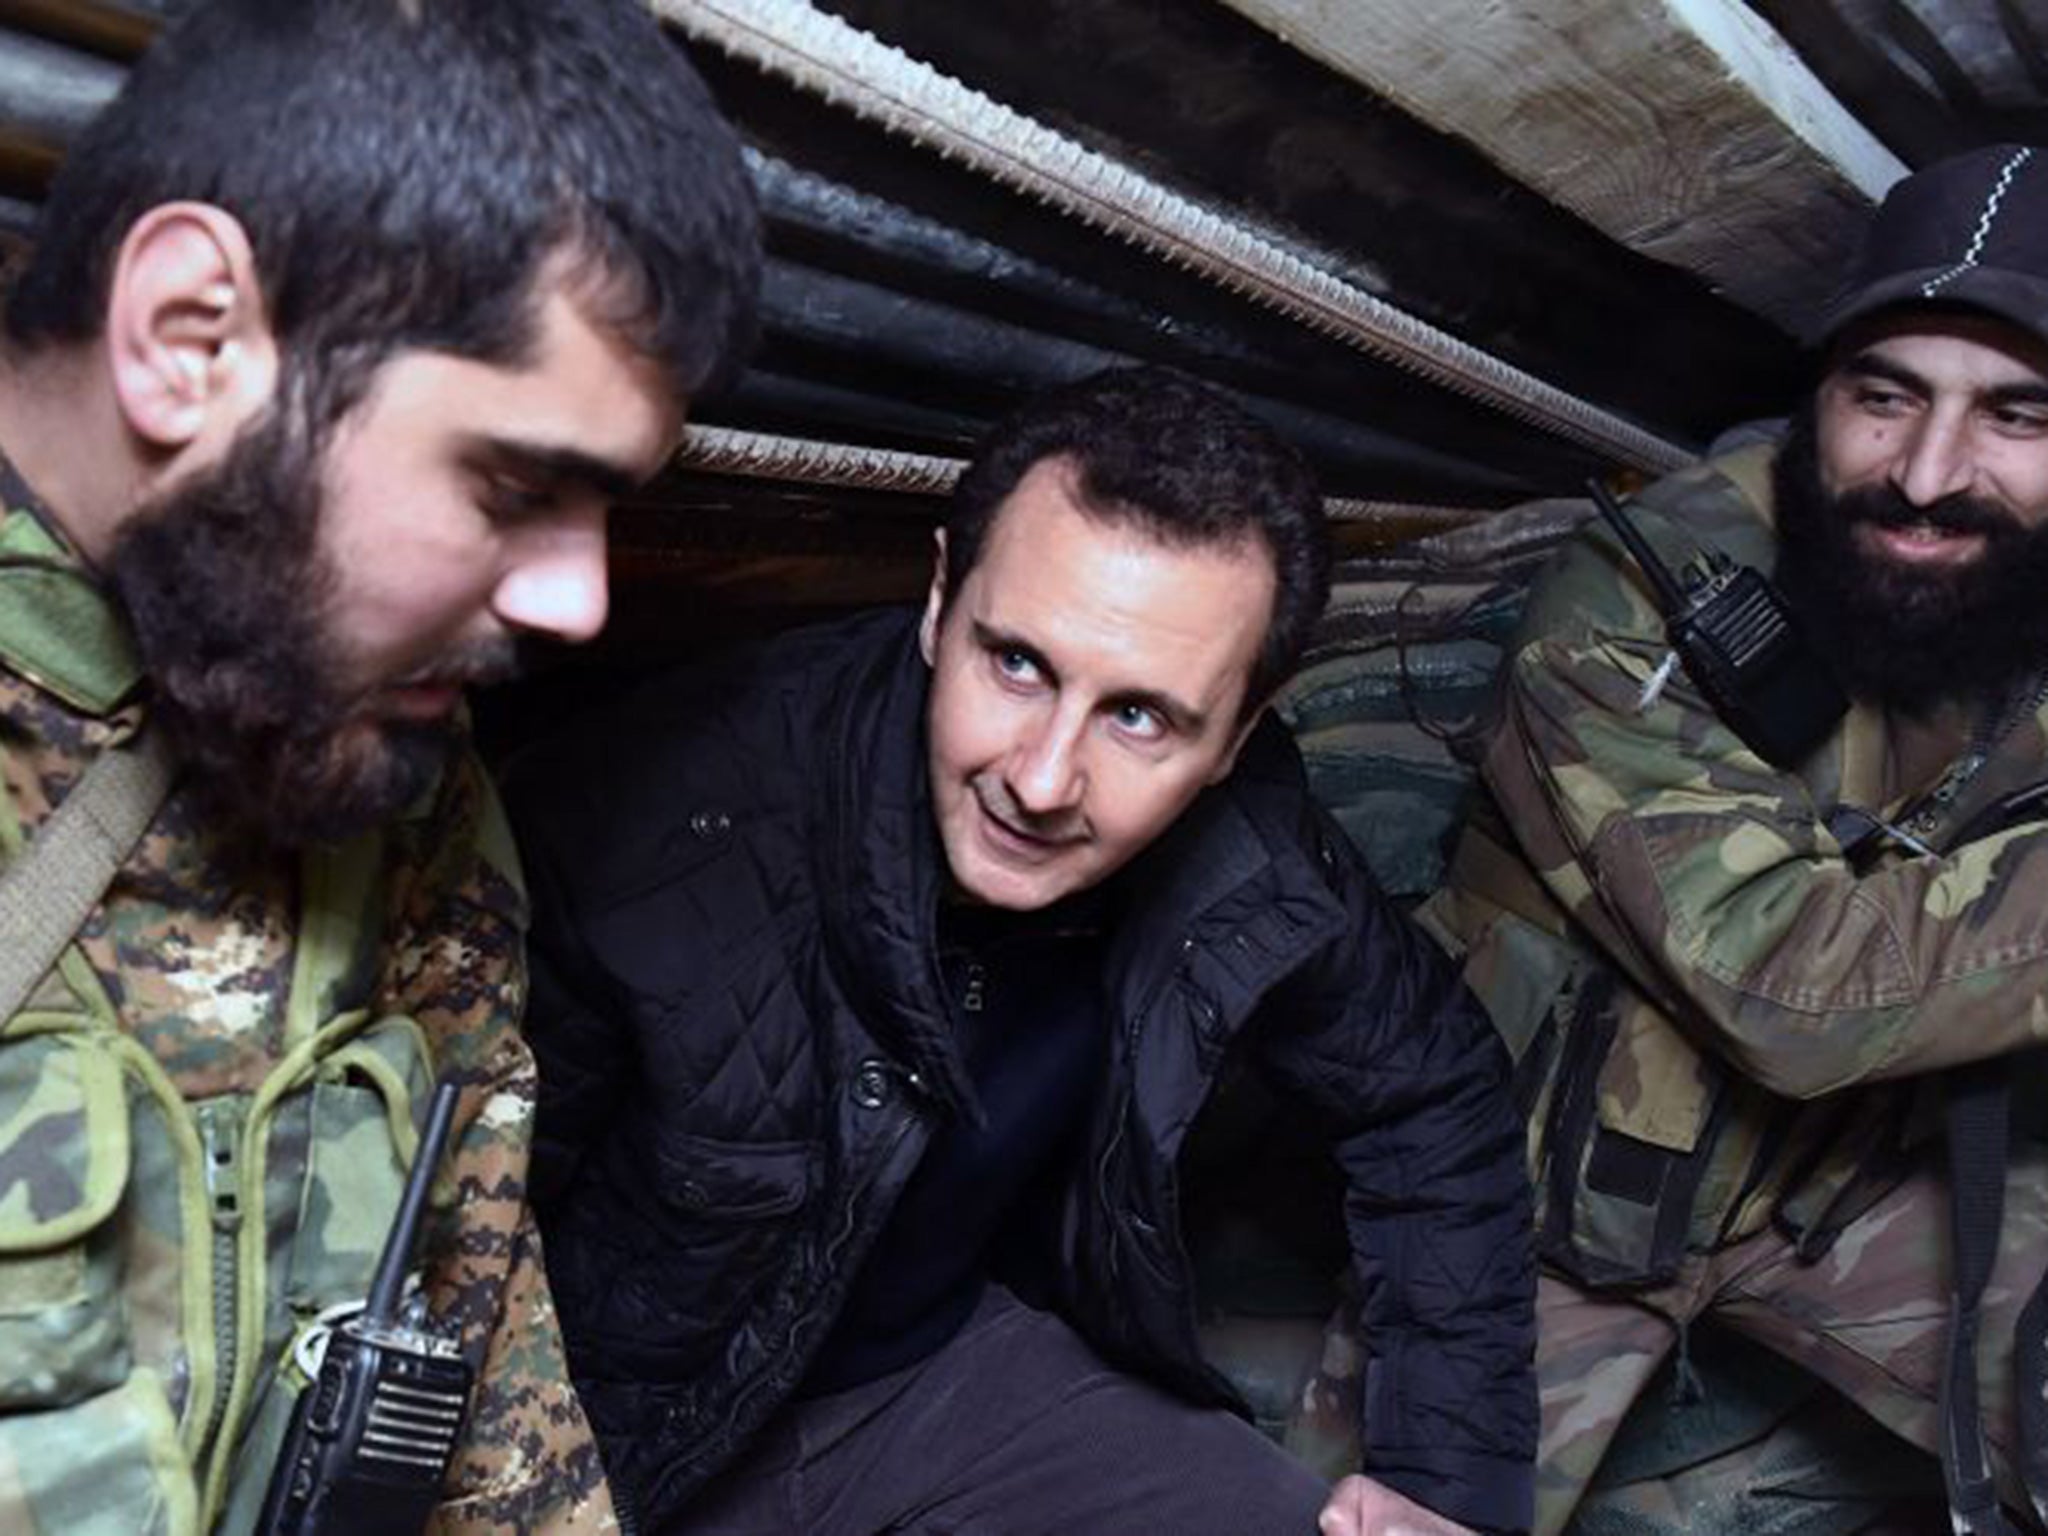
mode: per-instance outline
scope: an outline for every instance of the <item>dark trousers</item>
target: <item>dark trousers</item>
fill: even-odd
[[[959,1334],[935,1355],[901,1372],[833,1395],[791,1403],[774,1418],[739,1461],[706,1488],[670,1530],[684,1536],[1156,1536],[1313,1536],[1327,1490],[1323,1481],[1231,1413],[1195,1407],[1105,1364],[1065,1323],[993,1288]]]

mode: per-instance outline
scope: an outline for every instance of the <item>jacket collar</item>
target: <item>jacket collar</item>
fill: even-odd
[[[916,642],[916,614],[910,613],[872,620],[848,639],[861,655],[839,701],[833,749],[824,754],[821,858],[827,938],[834,964],[864,1023],[904,1052],[929,1094],[950,1107],[973,1113],[974,1093],[956,1044],[937,959],[936,921],[943,857],[933,819],[924,724],[929,672]]]
[[[1113,995],[1125,998],[1127,1007],[1142,1012],[1177,968],[1200,973],[1223,1014],[1241,1019],[1279,978],[1291,972],[1305,954],[1335,937],[1347,920],[1345,909],[1312,866],[1314,854],[1295,822],[1308,804],[1299,761],[1285,727],[1269,714],[1249,738],[1230,777],[1203,793],[1164,836],[1127,871],[1126,920],[1110,952]]]
[[[144,678],[126,623],[104,588],[57,531],[45,508],[4,458],[0,456],[0,664],[84,713],[103,718],[120,708]]]

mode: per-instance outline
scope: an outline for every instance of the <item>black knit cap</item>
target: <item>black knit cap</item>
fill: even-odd
[[[1825,310],[1812,339],[1823,342],[1854,320],[1895,305],[1952,305],[1989,312],[2048,344],[2048,149],[2000,144],[1974,150],[1929,166],[1898,182],[1886,196],[1865,233],[1854,273],[1845,291]]]

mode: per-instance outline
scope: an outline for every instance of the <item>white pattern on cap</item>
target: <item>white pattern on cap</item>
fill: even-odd
[[[2034,154],[2033,147],[2022,147],[2005,163],[1988,194],[1971,241],[1957,264],[1921,286],[1921,297],[1931,299],[1936,297],[1939,290],[1975,266],[1994,225],[2002,202],[2017,172]]]

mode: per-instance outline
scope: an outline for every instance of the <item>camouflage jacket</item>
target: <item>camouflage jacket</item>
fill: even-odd
[[[1897,723],[1861,703],[1795,773],[1771,768],[1732,734],[1668,657],[1662,624],[1639,572],[1605,528],[1589,524],[1540,579],[1502,675],[1500,709],[1482,769],[1493,802],[1474,817],[1426,922],[1465,956],[1466,974],[1517,1055],[1546,1258],[1589,1283],[1642,1284],[1668,1276],[1680,1257],[1748,1234],[1774,1218],[1816,1248],[1902,1171],[1940,1121],[1926,1075],[1956,1063],[2017,1052],[2048,1039],[2048,825],[2036,818],[1958,843],[1957,834],[2003,798],[2048,778],[2048,716],[2036,691],[2017,710],[1992,710],[1933,784],[1899,784]],[[1767,445],[1677,473],[1636,498],[1635,520],[1675,569],[1709,545],[1768,572],[1775,565]],[[1904,822],[1938,857],[1891,847],[1874,858],[1850,858],[1829,825],[1844,803]],[[2043,1052],[2014,1061],[2037,1073]]]
[[[464,1093],[420,1249],[428,1292],[478,1368],[478,1385],[435,1529],[446,1533],[616,1529],[593,1440],[570,1386],[524,1189],[536,1075],[515,1021],[523,1004],[525,900],[504,819],[478,763],[465,753],[426,803],[359,845],[269,857],[230,842],[175,788],[66,954],[16,1017],[0,1022],[0,1529],[52,1533],[241,1531],[255,1518],[289,1408],[289,1346],[317,1308],[360,1291],[380,1244],[431,1077],[454,1077]],[[100,751],[139,728],[147,698],[118,614],[44,518],[19,505],[0,518],[0,862],[11,860]]]

